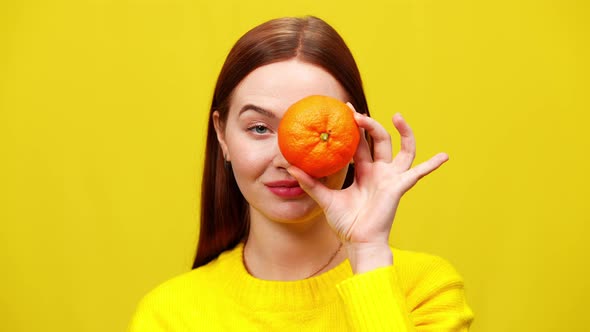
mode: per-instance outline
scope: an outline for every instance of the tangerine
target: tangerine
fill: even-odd
[[[354,118],[352,110],[345,104],[339,100],[328,96],[313,95],[304,98],[296,102],[287,109],[278,127],[278,144],[281,152],[287,161],[312,176],[318,178],[324,177],[335,173],[347,165],[351,160],[356,151],[360,138],[359,128]]]

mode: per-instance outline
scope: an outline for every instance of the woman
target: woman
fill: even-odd
[[[465,302],[462,279],[447,262],[437,257],[389,248],[388,240],[393,220],[401,196],[421,178],[437,168],[449,158],[443,152],[412,168],[415,146],[412,130],[398,113],[393,118],[393,123],[401,136],[402,149],[393,159],[390,136],[380,124],[370,118],[359,72],[350,51],[336,31],[323,21],[314,17],[277,19],[265,23],[246,33],[231,50],[219,75],[210,112],[202,195],[200,237],[193,270],[166,282],[148,294],[141,302],[130,326],[130,331],[269,330],[357,331],[466,331],[471,323],[472,314]],[[291,104],[308,95],[327,95],[349,103],[358,125],[367,133],[349,166],[325,178],[315,179],[288,163],[280,153],[277,143],[277,128],[282,115]]]

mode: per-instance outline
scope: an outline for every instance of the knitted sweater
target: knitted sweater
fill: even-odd
[[[441,258],[425,254],[393,249],[394,265],[381,268],[354,276],[348,259],[328,272],[312,278],[298,281],[267,281],[254,278],[246,270],[242,262],[243,244],[223,253],[215,260],[206,265],[166,281],[146,295],[140,303],[129,327],[128,332],[170,331],[392,331],[467,331],[473,318],[472,313],[465,300],[462,279],[450,264]]]

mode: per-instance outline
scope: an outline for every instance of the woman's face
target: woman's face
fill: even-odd
[[[324,95],[334,97],[346,103],[347,96],[345,91],[333,76],[320,67],[295,60],[289,60],[262,66],[250,73],[234,90],[226,123],[223,127],[216,111],[213,116],[219,141],[226,159],[230,162],[238,185],[243,195],[250,205],[251,218],[262,217],[271,220],[286,223],[295,223],[307,221],[321,216],[321,210],[317,205],[299,186],[286,170],[289,165],[280,152],[277,141],[277,129],[280,121],[288,107],[295,102],[309,95]],[[346,167],[333,175],[319,179],[327,186],[334,189],[342,187],[347,171]]]

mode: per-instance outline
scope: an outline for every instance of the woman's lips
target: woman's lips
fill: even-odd
[[[278,181],[270,182],[265,184],[270,191],[274,194],[282,198],[293,198],[301,196],[305,193],[299,185],[297,181],[287,180]]]

